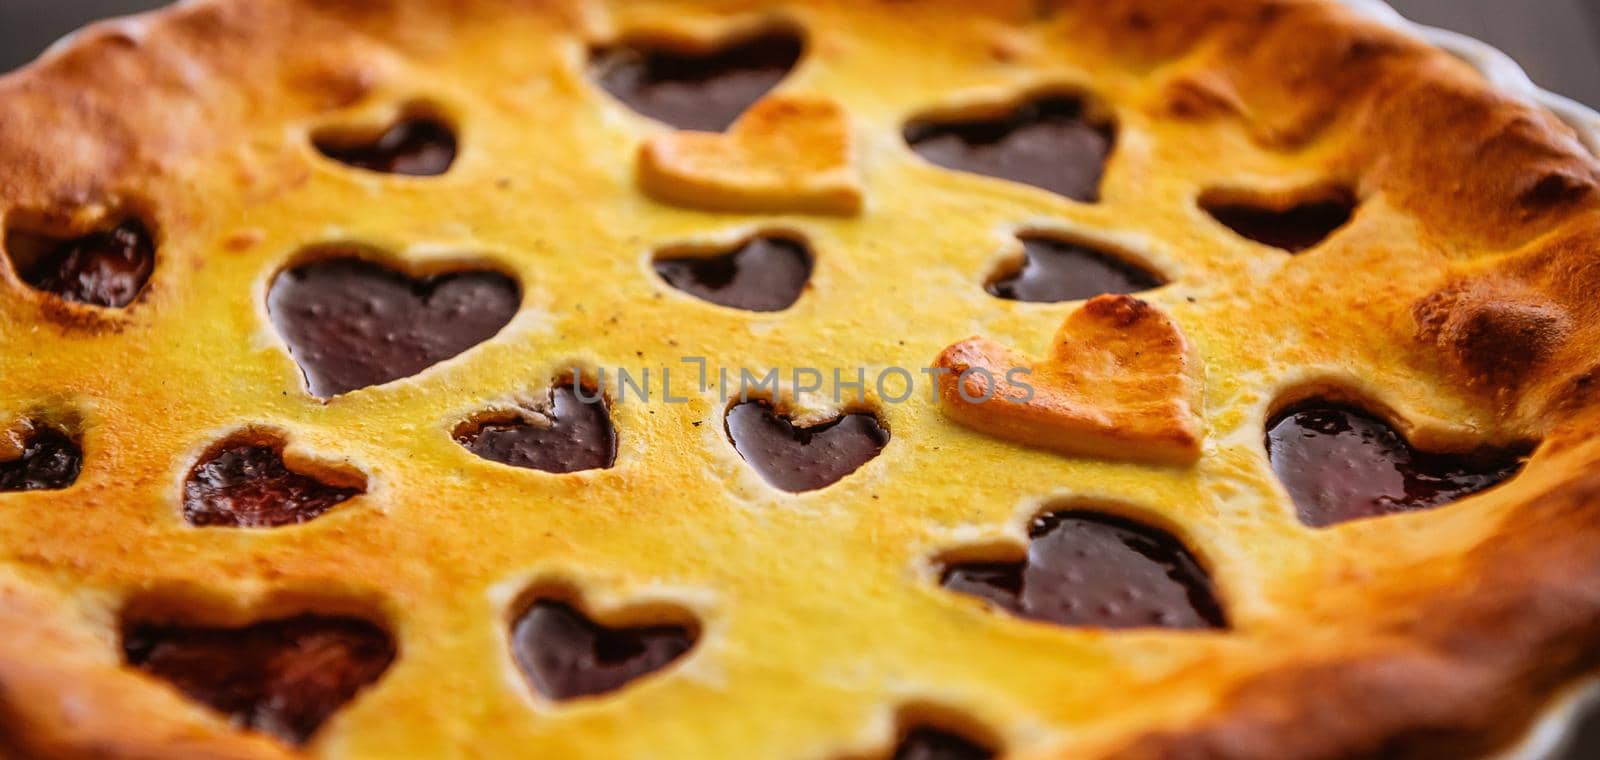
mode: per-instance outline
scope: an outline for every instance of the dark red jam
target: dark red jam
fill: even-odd
[[[302,265],[279,274],[273,282],[268,299],[270,317],[304,373],[311,392],[324,398],[414,375],[436,363],[455,356],[495,335],[519,309],[521,294],[516,281],[501,273],[483,270],[461,271],[417,279],[373,262],[355,258],[338,258]]]
[[[310,476],[287,469],[279,451],[271,446],[242,442],[215,451],[193,467],[184,486],[184,516],[191,525],[257,528],[297,524],[312,520],[361,491],[357,489],[328,485]]]
[[[1351,220],[1355,209],[1355,201],[1349,197],[1300,204],[1281,210],[1239,203],[1206,204],[1205,209],[1217,220],[1244,238],[1293,253],[1300,253],[1318,245]]]
[[[1025,561],[1014,563],[965,563],[946,566],[941,580],[944,588],[981,597],[1019,616],[1063,625],[1119,629],[1153,627],[1183,629],[1226,628],[1225,619],[1209,578],[1188,550],[1175,538],[1160,530],[1122,518],[1091,512],[1064,512],[1037,517],[1030,530],[1031,541]]]
[[[72,239],[48,241],[40,236],[30,236],[46,247],[31,265],[19,270],[19,276],[32,287],[58,296],[68,301],[103,307],[120,308],[131,304],[143,289],[154,271],[156,247],[153,238],[143,224],[136,220],[128,220],[111,229]]]
[[[624,45],[595,52],[595,75],[604,89],[638,113],[681,129],[717,132],[726,130],[741,114],[785,78],[799,61],[805,45],[796,34],[777,30],[702,53]]]
[[[353,167],[376,172],[413,176],[432,176],[444,174],[452,165],[457,155],[457,141],[452,128],[441,121],[429,118],[406,119],[391,127],[374,141],[365,143],[350,143],[325,139],[315,141],[317,149],[327,157]]]
[[[1083,245],[1039,237],[1024,237],[1025,261],[1019,270],[990,282],[987,287],[988,292],[997,297],[1017,301],[1049,303],[1089,299],[1102,294],[1133,294],[1158,287],[1164,283],[1158,276],[1116,257]]]
[[[0,492],[11,492],[65,489],[76,481],[82,466],[83,452],[73,439],[59,430],[44,425],[34,425],[24,441],[21,456],[15,459],[0,461]]]
[[[1302,523],[1323,528],[1346,521],[1438,507],[1482,491],[1514,476],[1521,468],[1521,458],[1512,452],[1432,453],[1416,451],[1393,427],[1375,416],[1350,407],[1324,402],[1311,402],[1282,413],[1269,424],[1266,444],[1272,467],[1293,500]]]
[[[820,489],[837,482],[877,456],[888,442],[889,433],[873,414],[852,413],[809,427],[796,427],[790,419],[777,413],[765,402],[751,401],[733,406],[726,415],[726,430],[737,451],[772,486],[790,492],[802,492]]]
[[[732,251],[716,256],[701,256],[657,259],[654,264],[655,271],[672,287],[707,301],[732,308],[758,312],[782,311],[795,303],[805,288],[812,270],[812,256],[804,244],[786,238],[758,237],[744,243]]]
[[[1099,201],[1101,177],[1114,145],[1115,128],[1089,119],[1081,100],[1067,97],[1050,97],[1027,102],[1008,114],[994,120],[918,122],[906,127],[905,138],[914,151],[930,162],[946,168],[1014,181],[1041,188],[1080,202]]]
[[[615,691],[639,678],[658,671],[682,656],[694,646],[696,634],[684,626],[666,625],[613,629],[599,625],[568,604],[554,601],[537,601],[516,620],[512,629],[512,650],[518,665],[539,693],[553,700],[565,700]]]
[[[616,459],[617,440],[605,401],[590,389],[580,397],[578,390],[570,385],[560,385],[551,390],[550,409],[536,420],[524,419],[490,422],[470,427],[457,435],[458,442],[479,457],[513,466],[555,473],[564,473],[612,467]]]
[[[236,725],[269,734],[295,745],[304,744],[324,721],[366,687],[378,680],[396,656],[395,647],[387,632],[361,619],[308,615],[238,628],[138,625],[125,630],[122,644],[128,664],[169,682],[185,695],[228,716]]]

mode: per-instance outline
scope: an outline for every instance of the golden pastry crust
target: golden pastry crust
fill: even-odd
[[[134,21],[96,26],[0,85],[0,210],[6,225],[70,235],[135,213],[160,240],[155,275],[133,306],[116,311],[61,302],[0,267],[0,414],[65,424],[82,435],[86,468],[72,489],[0,495],[0,738],[44,757],[506,757],[819,758],[887,754],[897,715],[970,723],[1018,757],[1331,758],[1385,754],[1452,757],[1509,742],[1554,689],[1594,670],[1600,630],[1600,419],[1600,165],[1553,116],[1496,93],[1463,63],[1321,0],[1117,0],[874,2],[719,0],[201,0]],[[688,351],[719,367],[926,365],[946,347],[974,333],[1008,346],[1040,346],[1077,306],[996,302],[979,285],[1016,231],[1105,237],[1135,251],[1173,283],[1144,297],[1176,323],[1207,379],[1198,402],[1200,459],[1187,469],[1063,456],[965,430],[921,393],[903,405],[871,402],[894,436],[881,455],[824,492],[784,494],[754,477],[722,435],[723,403],[682,383],[690,403],[616,403],[617,467],[556,477],[475,459],[450,438],[461,421],[539,389],[570,367],[673,366]],[[640,33],[700,38],[788,24],[805,33],[807,57],[771,97],[825,99],[847,113],[860,212],[842,216],[723,214],[651,202],[638,184],[640,148],[672,133],[606,97],[584,74],[588,46]],[[305,250],[342,241],[384,248],[418,269],[488,259],[521,281],[525,307],[496,338],[412,377],[322,401],[311,395],[264,313],[266,283]],[[1088,632],[1017,620],[937,587],[932,558],[966,546],[1016,546],[1037,512],[1087,503],[1170,528],[1201,558],[1228,609],[1229,632]],[[360,614],[388,627],[401,653],[389,670],[297,751],[241,730],[121,663],[116,636],[122,610],[152,605],[234,624],[313,610]],[[1261,448],[1264,421],[1293,399],[1343,393],[1382,409],[1419,446],[1539,443],[1522,474],[1502,487],[1439,510],[1312,530],[1299,523]],[[703,629],[697,647],[671,670],[604,699],[557,706],[533,696],[510,662],[506,619],[530,587],[570,586],[595,609],[686,610]],[[901,128],[922,114],[975,112],[1053,91],[1085,94],[1118,125],[1099,204],[933,167],[904,147]],[[181,481],[201,453],[236,430],[281,430],[291,452],[361,471],[369,490],[311,523],[262,532],[192,528],[181,519]],[[665,294],[648,269],[652,251],[769,230],[797,233],[818,253],[809,293],[785,313],[743,314]],[[463,150],[449,174],[428,180],[364,174],[317,157],[308,136],[320,129],[367,129],[421,104],[457,126]],[[1237,239],[1199,209],[1208,192],[1278,201],[1322,197],[1336,185],[1362,202],[1353,222],[1316,250],[1294,257]]]

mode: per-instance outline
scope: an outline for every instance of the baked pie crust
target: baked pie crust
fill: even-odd
[[[1464,757],[1508,744],[1554,692],[1600,666],[1600,350],[1600,164],[1555,117],[1496,92],[1465,64],[1323,0],[780,0],[195,0],[153,15],[93,27],[0,84],[0,210],[7,230],[72,239],[139,218],[157,243],[153,274],[127,306],[93,306],[35,288],[12,234],[0,280],[1,460],[19,457],[28,425],[52,425],[81,442],[82,470],[70,488],[0,493],[0,737],[14,753],[48,758],[501,757],[889,758],[898,736],[931,725],[1019,758],[1227,758]],[[728,442],[724,401],[675,370],[677,402],[612,399],[615,465],[555,475],[478,458],[455,440],[464,422],[537,406],[553,378],[704,356],[709,367],[930,367],[945,349],[974,336],[1034,357],[1082,305],[1009,302],[986,294],[983,279],[1018,251],[1017,235],[1052,236],[1121,251],[1169,283],[1134,300],[1181,331],[1193,400],[1181,454],[1146,465],[1105,446],[1030,446],[957,423],[931,394],[839,404],[821,394],[770,400],[801,426],[868,411],[893,435],[875,456],[828,487],[794,494],[767,484]],[[322,399],[312,394],[265,305],[275,277],[331,246],[356,247],[413,279],[475,267],[515,278],[522,306],[495,335],[409,376]],[[1102,629],[1034,623],[939,586],[940,562],[1014,557],[1037,515],[1075,508],[1113,513],[1175,535],[1205,569],[1226,612],[1226,630]],[[364,618],[393,637],[394,661],[299,745],[231,721],[124,659],[130,620],[232,628],[304,614]],[[1514,479],[1447,507],[1314,528],[1301,522],[1261,443],[1270,419],[1311,397],[1361,405],[1425,450],[1529,449]],[[777,27],[804,38],[803,59],[728,136],[686,135],[634,112],[593,81],[590,50],[629,41],[693,50]],[[920,120],[990,118],[1034,97],[1067,95],[1116,131],[1096,203],[934,165],[905,144],[905,126]],[[608,627],[693,623],[689,651],[619,691],[567,702],[530,689],[508,645],[512,621],[544,594]],[[220,441],[260,440],[290,471],[365,488],[310,521],[270,528],[198,527],[184,521],[185,482]],[[758,314],[709,304],[663,285],[650,268],[658,251],[726,245],[772,231],[801,239],[815,254],[808,287],[788,310]],[[442,175],[401,177],[350,167],[318,154],[314,134],[376,134],[414,112],[448,124],[459,143]],[[1240,238],[1205,209],[1242,202],[1273,211],[1347,195],[1357,206],[1346,224],[1298,256]],[[796,108],[810,115],[797,134],[782,123]]]

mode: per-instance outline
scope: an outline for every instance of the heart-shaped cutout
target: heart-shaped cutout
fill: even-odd
[[[0,436],[0,492],[16,492],[42,490],[59,490],[69,487],[76,481],[82,466],[82,452],[78,444],[67,434],[53,427],[30,421],[23,421]]]
[[[747,213],[805,213],[851,215],[860,212],[863,192],[854,167],[854,149],[849,119],[843,108],[830,99],[772,96],[757,103],[725,133],[677,132],[656,136],[641,148],[638,177],[644,192],[663,202],[695,209]]]
[[[1234,193],[1208,193],[1201,203],[1203,209],[1219,222],[1243,238],[1292,253],[1301,253],[1317,246],[1351,221],[1357,206],[1355,195],[1348,190],[1335,189],[1304,198],[1280,197],[1265,197],[1253,199]]]
[[[657,258],[654,267],[659,276],[678,290],[719,305],[756,312],[774,312],[786,309],[797,301],[805,288],[812,270],[812,256],[806,245],[799,241],[779,236],[760,236],[744,242],[732,251],[713,256],[687,255]]]
[[[463,352],[500,332],[520,307],[521,291],[514,279],[496,271],[467,269],[418,279],[368,260],[348,255],[323,259],[287,270],[273,280],[268,299],[270,318],[304,373],[311,393],[323,398],[407,377]]]
[[[1203,430],[1195,411],[1200,387],[1184,335],[1166,315],[1149,304],[1124,294],[1095,297],[1070,316],[1055,335],[1053,351],[1048,358],[1039,361],[987,339],[974,337],[946,349],[936,360],[941,406],[946,415],[964,425],[995,436],[1072,455],[1169,464],[1189,464],[1199,459]]]
[[[692,648],[697,638],[695,630],[683,625],[658,625],[618,628],[610,628],[597,623],[569,604],[551,600],[540,600],[533,603],[515,622],[512,629],[512,649],[517,663],[536,691],[548,698],[559,701],[612,692],[639,678],[660,670],[681,657]]]
[[[1037,303],[1052,303],[1086,299],[1103,294],[1131,294],[1158,287],[1164,283],[1160,277],[1118,256],[1097,250],[1087,245],[1038,236],[1021,237],[1024,248],[1022,267],[999,273],[987,285],[987,291],[998,298]]]
[[[294,745],[303,745],[332,714],[381,677],[396,655],[391,636],[370,622],[356,618],[307,615],[259,623],[241,628],[228,628],[138,624],[126,628],[123,635],[124,658],[130,665],[170,683],[187,696],[226,715],[234,724],[275,736]]]
[[[419,177],[442,175],[452,166],[457,154],[457,142],[453,129],[440,119],[419,116],[403,119],[376,136],[365,136],[358,133],[328,132],[314,138],[315,147],[328,158],[353,167],[375,172]]]
[[[797,427],[789,417],[780,415],[765,401],[750,401],[734,405],[726,415],[726,432],[738,453],[773,487],[795,493],[817,490],[829,486],[855,471],[878,455],[889,441],[889,432],[873,414],[851,413],[807,427]]]
[[[1314,527],[1326,527],[1347,521],[1439,507],[1488,489],[1516,475],[1522,467],[1522,458],[1510,451],[1484,450],[1465,453],[1434,453],[1415,450],[1396,429],[1378,417],[1344,404],[1314,401],[1295,406],[1276,417],[1267,427],[1267,450],[1274,472],[1289,493],[1302,523]]]
[[[292,470],[283,462],[283,441],[252,438],[229,441],[215,448],[194,465],[185,481],[183,507],[184,517],[190,525],[251,528],[266,528],[303,523],[315,519],[335,506],[365,491],[364,486],[357,486],[358,476],[339,478],[344,484],[330,484],[310,475]]]
[[[892,755],[892,760],[989,760],[995,756],[995,752],[987,747],[956,734],[939,729],[923,726],[916,726],[907,731]]]
[[[1084,101],[1072,97],[1052,96],[1029,101],[996,118],[973,120],[921,120],[906,127],[904,138],[917,154],[937,166],[1028,184],[1080,202],[1098,202],[1102,175],[1115,141],[1115,128],[1105,121],[1088,118]]]
[[[456,432],[456,441],[479,457],[511,466],[557,473],[608,468],[614,466],[617,450],[617,440],[606,402],[596,391],[586,389],[580,397],[580,388],[570,385],[559,385],[551,389],[546,402],[541,408],[531,409],[513,419],[486,420],[469,424]]]
[[[735,40],[720,47],[696,50],[625,44],[600,49],[593,54],[595,77],[605,90],[640,114],[682,129],[718,132],[726,129],[743,113],[789,74],[803,54],[803,41],[791,30],[774,30],[753,37]]]
[[[1020,563],[963,563],[946,565],[940,583],[950,590],[981,597],[1021,617],[1069,626],[1085,626],[1116,629],[1151,627],[1186,629],[1227,627],[1207,574],[1180,541],[1167,533],[1127,519],[1089,512],[1065,512],[1040,516],[1030,527],[1030,542],[1026,558]]]
[[[132,303],[144,289],[154,270],[156,261],[156,242],[144,224],[137,219],[127,219],[111,227],[78,237],[63,238],[22,228],[8,228],[5,241],[6,252],[20,278],[34,289],[53,294],[66,301],[108,308],[122,308]]]

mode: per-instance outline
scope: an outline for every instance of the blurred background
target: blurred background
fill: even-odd
[[[1600,0],[1390,0],[1391,4],[1417,22],[1453,29],[1492,43],[1520,61],[1539,85],[1600,108]],[[141,11],[167,4],[168,0],[0,0],[0,73],[27,63],[58,38],[91,20]],[[1564,758],[1568,760],[1600,760],[1600,710],[1596,711]]]

